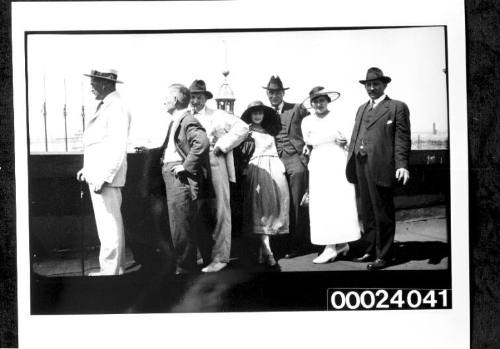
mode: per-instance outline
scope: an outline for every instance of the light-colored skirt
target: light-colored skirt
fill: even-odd
[[[244,198],[243,231],[246,234],[263,234],[270,235],[285,234],[289,232],[289,206],[290,202],[288,185],[284,172],[284,166],[278,156],[257,156],[251,160],[248,166],[246,178],[244,186]]]

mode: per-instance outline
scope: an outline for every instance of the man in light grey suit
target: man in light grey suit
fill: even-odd
[[[203,258],[211,260],[209,264],[201,272],[217,272],[226,267],[229,262],[230,257],[232,224],[231,219],[230,196],[230,182],[236,182],[232,149],[239,145],[246,137],[249,132],[249,126],[237,117],[224,111],[212,109],[206,106],[207,100],[213,97],[212,93],[206,89],[206,83],[202,80],[196,80],[190,85],[191,105],[195,118],[202,124],[206,131],[210,144],[210,161],[211,179],[215,196],[213,200],[202,202],[202,213],[210,216],[213,221],[210,227],[213,243],[210,256],[207,256],[206,246],[201,246]]]
[[[95,216],[99,239],[101,243],[99,258],[100,270],[89,274],[89,276],[112,275],[118,275],[123,273],[125,250],[125,241],[121,205],[122,200],[121,189],[125,184],[127,165],[127,144],[130,121],[130,116],[116,90],[116,83],[121,83],[117,78],[117,72],[111,69],[104,71],[92,70],[90,74],[83,74],[91,78],[92,93],[99,102],[95,113],[88,121],[84,135],[84,166],[77,174],[77,180],[88,183]]]

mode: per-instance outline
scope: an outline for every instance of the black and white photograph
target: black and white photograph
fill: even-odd
[[[196,343],[224,328],[237,330],[228,339],[240,348],[255,342],[289,343],[288,332],[300,343],[321,343],[309,338],[334,327],[352,336],[360,335],[356,328],[366,327],[361,343],[368,345],[370,336],[398,327],[387,347],[416,347],[467,347],[469,342],[468,301],[467,171],[466,109],[460,98],[465,94],[465,72],[460,5],[450,1],[448,14],[420,12],[421,22],[405,13],[381,18],[344,18],[355,6],[338,7],[324,2],[289,5],[290,19],[275,20],[272,12],[281,9],[281,3],[213,2],[42,3],[13,5],[13,44],[18,216],[18,242],[20,342],[31,348],[48,341],[41,332],[51,326],[70,327],[52,347],[64,346],[65,338],[94,329],[105,344],[114,343],[111,332],[131,331],[117,340],[127,346],[161,347],[159,339],[166,326],[174,344],[202,329]],[[404,321],[428,331],[439,323],[440,333],[429,341],[401,325]],[[53,22],[30,20],[37,14],[52,13],[60,11]],[[244,344],[240,336],[256,337]],[[141,336],[132,333],[139,323]],[[89,338],[78,345],[89,345]]]

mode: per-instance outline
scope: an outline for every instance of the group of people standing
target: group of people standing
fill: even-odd
[[[257,262],[272,267],[277,266],[272,237],[279,237],[284,259],[310,253],[312,244],[325,246],[313,263],[327,263],[348,252],[356,262],[366,262],[369,270],[385,268],[389,263],[395,228],[393,189],[396,179],[405,183],[409,180],[408,161],[411,143],[409,113],[405,103],[388,98],[384,91],[390,80],[379,68],[369,68],[365,79],[361,81],[371,99],[358,109],[350,143],[342,133],[338,118],[328,110],[328,104],[339,98],[340,93],[318,86],[313,88],[303,103],[292,104],[284,101],[285,87],[278,76],[272,76],[265,88],[271,106],[258,101],[250,103],[240,118],[226,112],[209,108],[205,103],[213,97],[203,80],[195,80],[189,88],[179,83],[169,86],[164,104],[170,121],[163,144],[157,150],[166,196],[169,223],[177,274],[198,272],[197,261],[201,255],[204,265],[201,272],[217,272],[228,266],[231,249],[231,230],[230,183],[240,179],[243,196],[242,233],[258,241]],[[126,169],[126,146],[130,118],[116,92],[117,71],[93,71],[89,75],[93,92],[100,102],[94,116],[90,119],[84,135],[84,166],[76,178],[89,184],[101,246],[99,259],[100,271],[91,275],[114,275],[123,273],[124,235],[120,207]],[[244,145],[248,161],[234,161],[233,151]],[[358,216],[355,186],[358,190],[360,201]],[[360,233],[359,215],[364,222]]]

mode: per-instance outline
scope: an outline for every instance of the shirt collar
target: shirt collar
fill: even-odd
[[[115,97],[118,96],[118,92],[116,90],[110,93],[106,96],[105,97],[102,101],[103,105],[104,104],[108,102]]]
[[[374,107],[376,106],[382,101],[386,98],[386,94],[384,94],[377,99],[373,100]]]
[[[193,115],[197,115],[199,114],[204,115],[206,114],[206,110],[207,108],[205,104],[202,109],[197,112],[195,112],[194,108],[192,111]]]
[[[284,106],[284,101],[282,101],[276,110],[281,114],[282,111]]]
[[[172,115],[173,119],[174,122],[178,121],[187,111],[188,113],[188,108],[183,108],[185,109],[179,109],[181,110],[176,109],[174,110]]]

